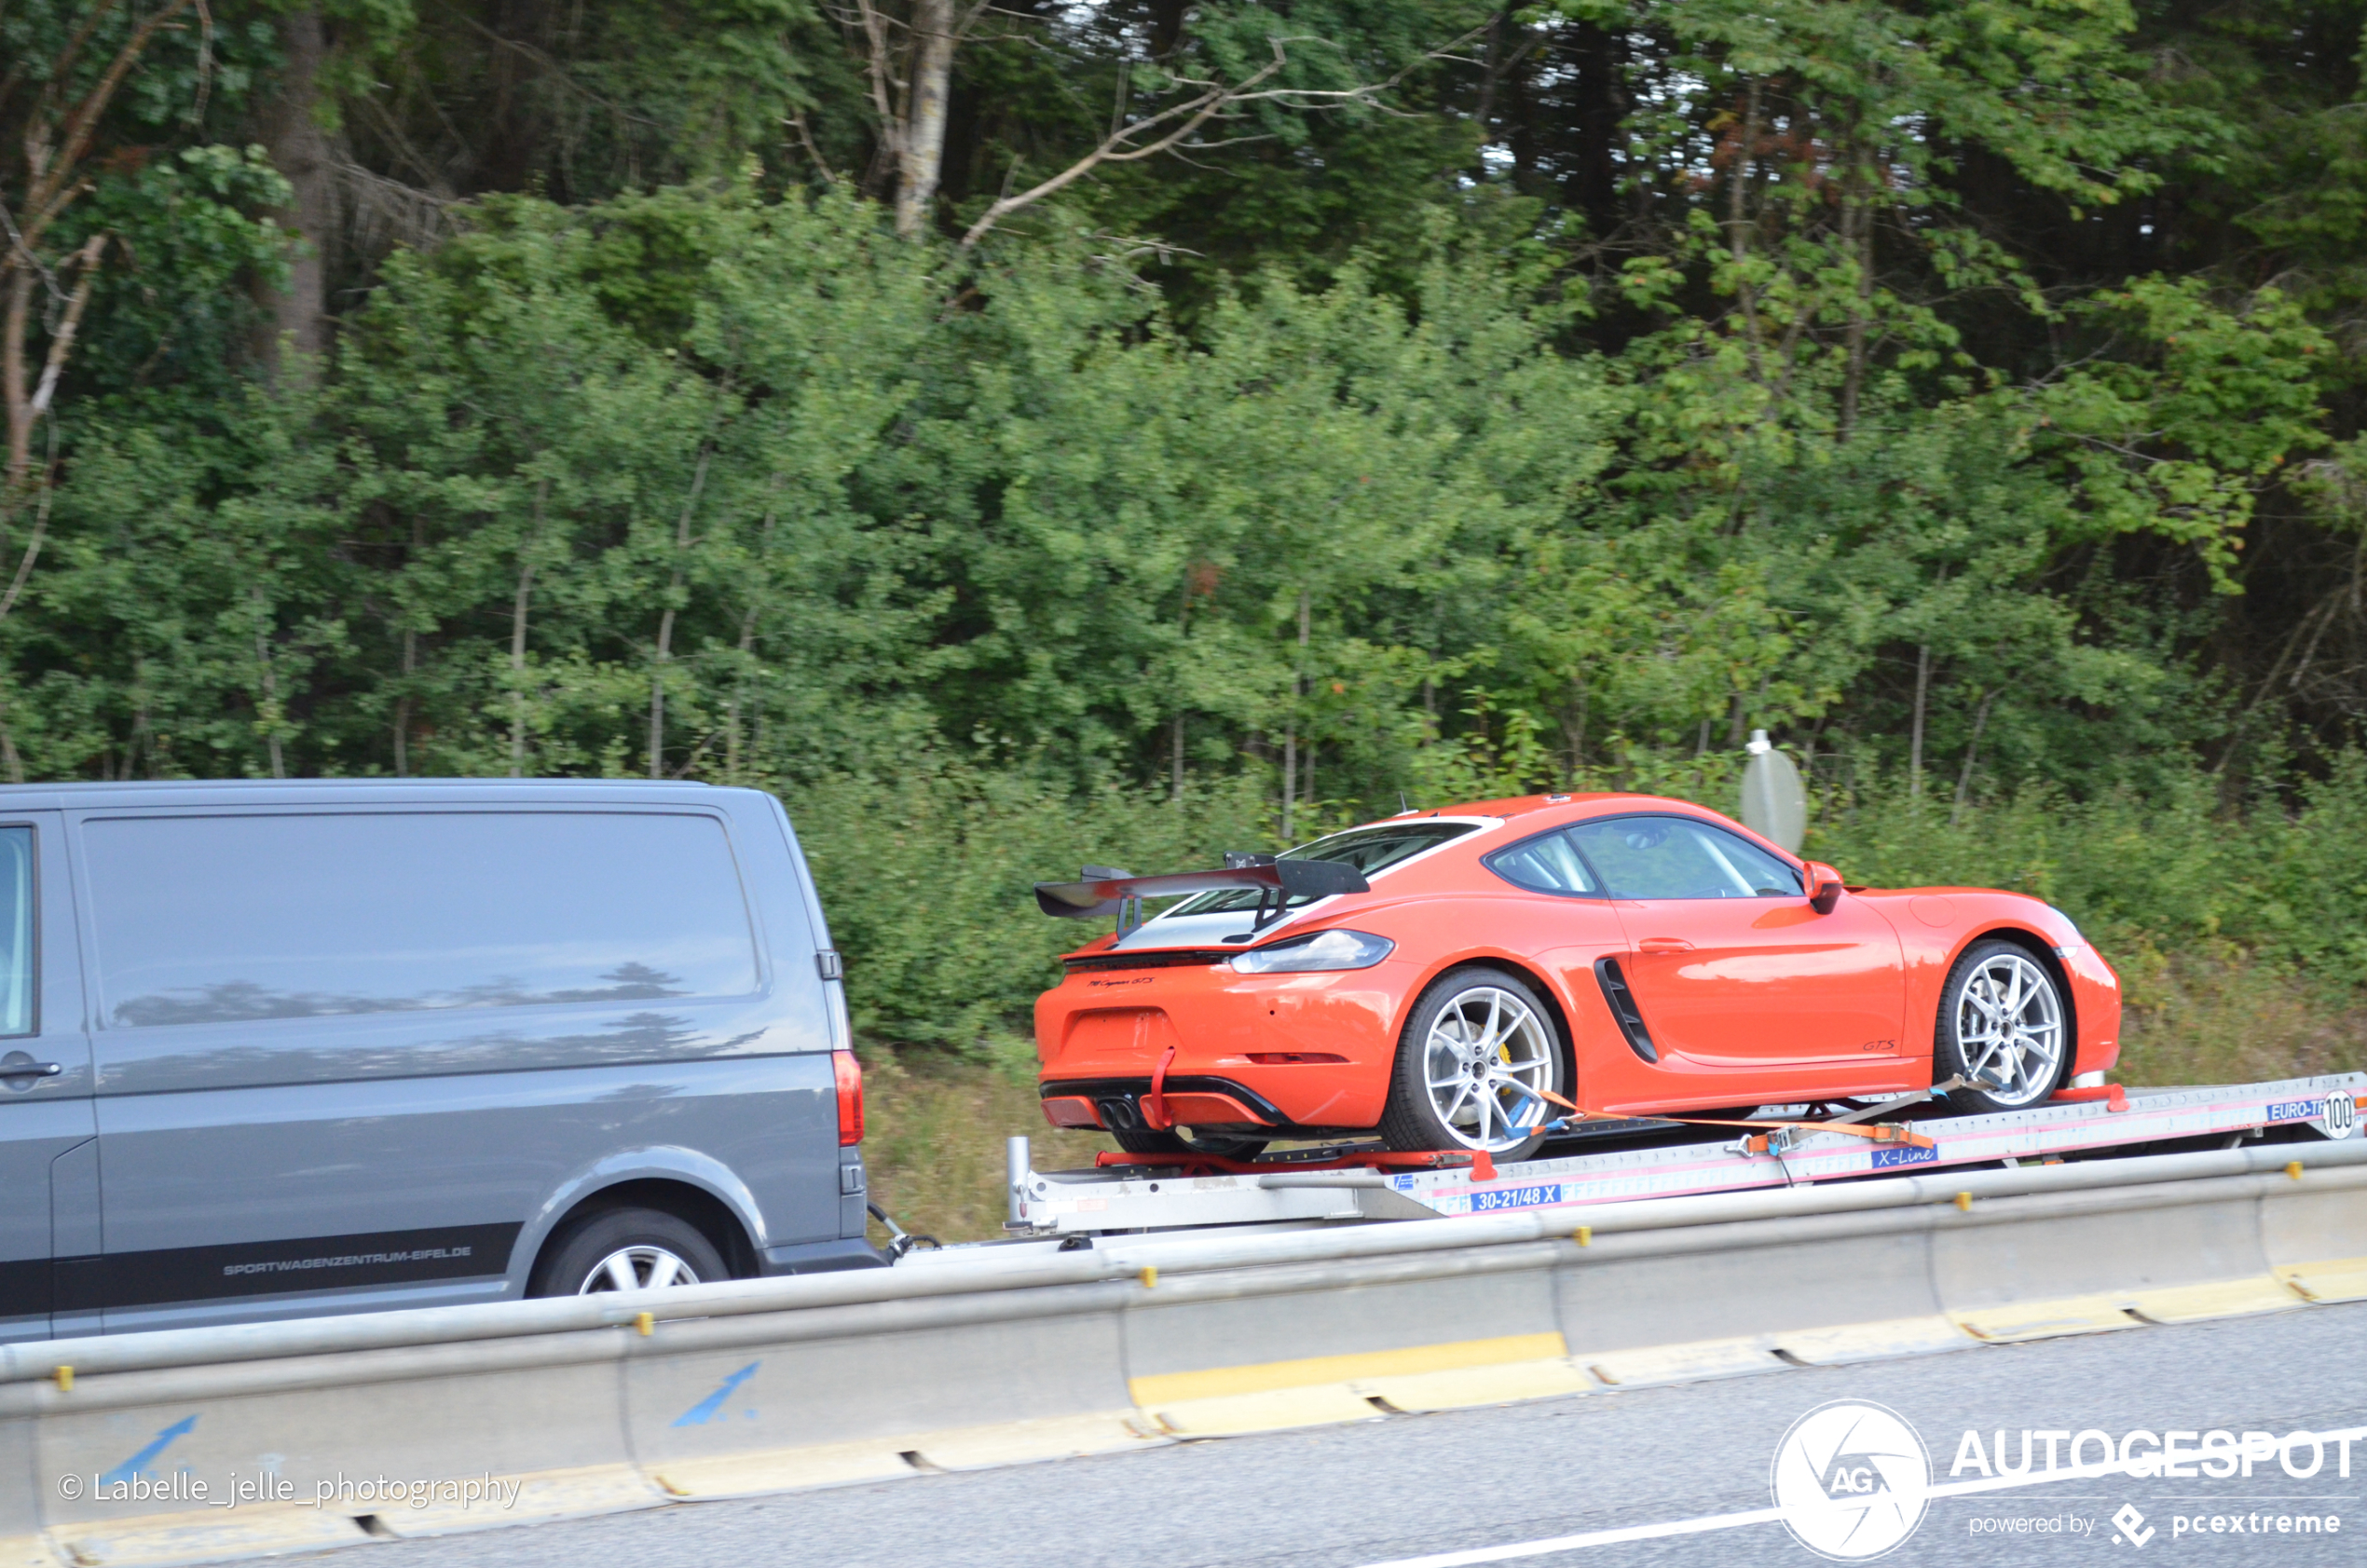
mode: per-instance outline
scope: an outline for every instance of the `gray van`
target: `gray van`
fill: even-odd
[[[0,787],[0,1340],[192,1326],[863,1266],[885,1261],[866,1243],[860,1094],[836,956],[787,815],[772,796],[749,790],[612,782],[455,781],[142,784]]]

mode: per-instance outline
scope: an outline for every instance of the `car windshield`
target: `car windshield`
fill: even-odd
[[[1427,821],[1351,829],[1283,852],[1280,858],[1334,862],[1351,866],[1369,877],[1430,849],[1476,830],[1478,824]],[[1165,912],[1170,915],[1196,915],[1253,910],[1261,897],[1256,890],[1241,889],[1199,894]],[[1290,899],[1289,907],[1300,907],[1313,901],[1309,896]]]

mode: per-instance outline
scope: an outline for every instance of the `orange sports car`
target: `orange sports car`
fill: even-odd
[[[1561,1102],[1616,1115],[1736,1113],[1741,1108],[1906,1095],[1957,1078],[1950,1104],[1979,1111],[2027,1108],[2070,1085],[2093,1086],[2117,1059],[2119,979],[2062,912],[2027,894],[1952,887],[1881,891],[1845,885],[1830,866],[1799,860],[1730,819],[1686,801],[1633,794],[1531,796],[1402,813],[1275,855],[1233,854],[1221,869],[1147,877],[1088,866],[1077,882],[1037,884],[1038,906],[1060,917],[1116,917],[1118,930],[1064,957],[1065,977],[1035,1004],[1042,1108],[1054,1126],[1104,1128],[1128,1151],[1251,1156],[1270,1141],[1374,1133],[1396,1149],[1531,1153]],[[1142,900],[1182,899],[1146,920]]]

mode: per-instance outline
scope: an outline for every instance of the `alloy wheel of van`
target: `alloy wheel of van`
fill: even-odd
[[[2054,1093],[2071,1053],[2066,1012],[2055,980],[2022,947],[2002,940],[1977,943],[1954,966],[1943,989],[1936,1035],[1936,1077],[1961,1076],[1973,1087],[1950,1093],[1979,1111],[2024,1109]]]
[[[661,1288],[701,1283],[694,1266],[663,1247],[641,1245],[618,1249],[595,1264],[576,1293],[586,1295],[609,1291]]]
[[[568,1228],[547,1249],[536,1271],[528,1294],[540,1297],[657,1288],[720,1281],[733,1276],[714,1243],[695,1226],[675,1214],[645,1208],[617,1208],[595,1214]]]
[[[1492,969],[1471,969],[1444,976],[1417,1004],[1402,1038],[1389,1104],[1381,1127],[1386,1140],[1397,1149],[1474,1149],[1505,1158],[1522,1158],[1543,1140],[1537,1129],[1559,1113],[1544,1093],[1563,1091],[1559,1037],[1539,997],[1515,976]]]

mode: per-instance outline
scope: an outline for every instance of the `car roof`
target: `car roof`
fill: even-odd
[[[278,802],[309,804],[386,804],[447,802],[463,799],[643,801],[705,798],[741,791],[720,790],[695,782],[622,779],[377,778],[255,780],[171,780],[0,785],[0,809],[19,810],[171,805],[255,805]]]
[[[1691,801],[1631,792],[1580,792],[1577,793],[1553,793],[1497,798],[1404,811],[1360,826],[1376,826],[1390,823],[1432,818],[1486,817],[1506,818],[1571,806],[1596,807],[1629,805],[1657,808],[1675,806],[1690,811],[1707,810]],[[1580,817],[1598,813],[1590,810],[1568,813]]]

